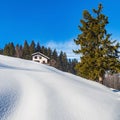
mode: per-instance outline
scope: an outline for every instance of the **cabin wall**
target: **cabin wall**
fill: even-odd
[[[48,59],[44,57],[39,55],[36,55],[32,57],[32,60],[38,62],[46,64],[48,63]]]

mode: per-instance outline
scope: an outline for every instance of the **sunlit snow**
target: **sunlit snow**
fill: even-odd
[[[31,61],[24,60],[16,58],[8,57],[0,55],[0,120],[120,120],[120,96],[111,91],[110,89],[98,83],[90,81],[68,73],[62,72],[52,67]]]

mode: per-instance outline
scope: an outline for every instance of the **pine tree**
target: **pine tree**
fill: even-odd
[[[10,56],[15,56],[15,47],[12,41],[9,45],[9,51],[10,49],[9,53],[10,51]]]
[[[47,48],[43,46],[42,45],[40,52],[46,55],[47,55]]]
[[[35,43],[32,39],[32,41],[29,48],[30,52],[30,56],[31,55],[35,52]]]
[[[30,50],[29,49],[29,45],[27,41],[27,40],[24,41],[23,52],[23,56],[21,56],[25,59],[31,59]]]
[[[3,54],[9,56],[10,54],[10,50],[8,44],[6,44],[3,51]]]
[[[15,48],[13,42],[10,43],[5,45],[3,52],[4,55],[11,56],[15,56]]]
[[[0,54],[3,54],[3,49],[0,49]]]
[[[58,62],[57,60],[58,64],[58,69],[59,69],[63,71],[67,71],[67,64],[68,66],[67,61],[67,57],[66,53],[65,53],[62,51],[61,50],[59,57],[58,58]]]
[[[22,45],[17,44],[15,48],[15,51],[16,57],[21,58],[22,58],[22,54],[23,50]]]
[[[23,49],[22,45],[20,45],[19,50],[19,55],[21,59],[23,56]]]
[[[67,56],[65,52],[64,51],[62,58],[62,65],[63,71],[66,71],[67,73],[68,65]]]
[[[103,79],[106,73],[106,72],[113,73],[118,73],[116,72],[120,71],[120,62],[118,59],[118,52],[119,44],[114,41],[110,40],[111,34],[108,34],[106,28],[105,28],[108,23],[108,17],[107,17],[103,14],[102,13],[102,8],[103,8],[101,4],[99,4],[98,9],[93,9],[94,16],[91,15],[87,10],[83,11],[83,20],[82,18],[80,22],[81,22],[82,26],[79,26],[79,28],[81,32],[81,34],[79,34],[76,40],[74,40],[77,45],[80,45],[80,49],[74,51],[75,53],[80,54],[82,56],[80,61],[76,66],[77,74],[85,78],[90,79],[97,81],[99,81],[101,84],[103,81]]]
[[[71,73],[76,74],[76,72],[75,67],[77,63],[78,65],[78,63],[77,59],[71,59],[73,60],[69,59],[68,62],[68,70],[67,71]]]
[[[52,51],[51,48],[48,48],[47,51],[47,55],[50,59],[52,55]]]
[[[56,62],[58,58],[58,54],[55,48],[52,53],[52,60],[53,58]]]
[[[62,59],[63,55],[63,51],[61,51],[58,58],[57,63],[58,67],[57,68],[61,70],[63,70],[63,63]]]
[[[35,52],[40,52],[41,50],[41,48],[39,42],[37,42],[37,45],[35,49]]]
[[[54,68],[58,68],[58,54],[55,48],[51,53],[51,66],[56,67]],[[52,61],[53,61],[53,62],[52,63]]]
[[[15,48],[16,57],[20,58],[18,57],[20,57],[19,52],[19,44],[17,44]]]

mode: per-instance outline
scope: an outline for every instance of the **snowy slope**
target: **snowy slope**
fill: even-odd
[[[84,79],[71,74],[59,71],[52,67],[37,63],[30,61],[14,58],[4,56],[0,55],[0,120],[120,120],[120,100],[118,95],[117,95],[107,88],[97,83],[88,80],[84,80]]]

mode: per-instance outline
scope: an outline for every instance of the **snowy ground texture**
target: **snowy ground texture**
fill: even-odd
[[[14,58],[4,56],[0,55],[0,120],[120,120],[120,96],[113,92],[109,89],[97,83],[88,80],[84,80],[84,79],[71,74],[59,71],[52,67],[37,63],[30,61]]]

